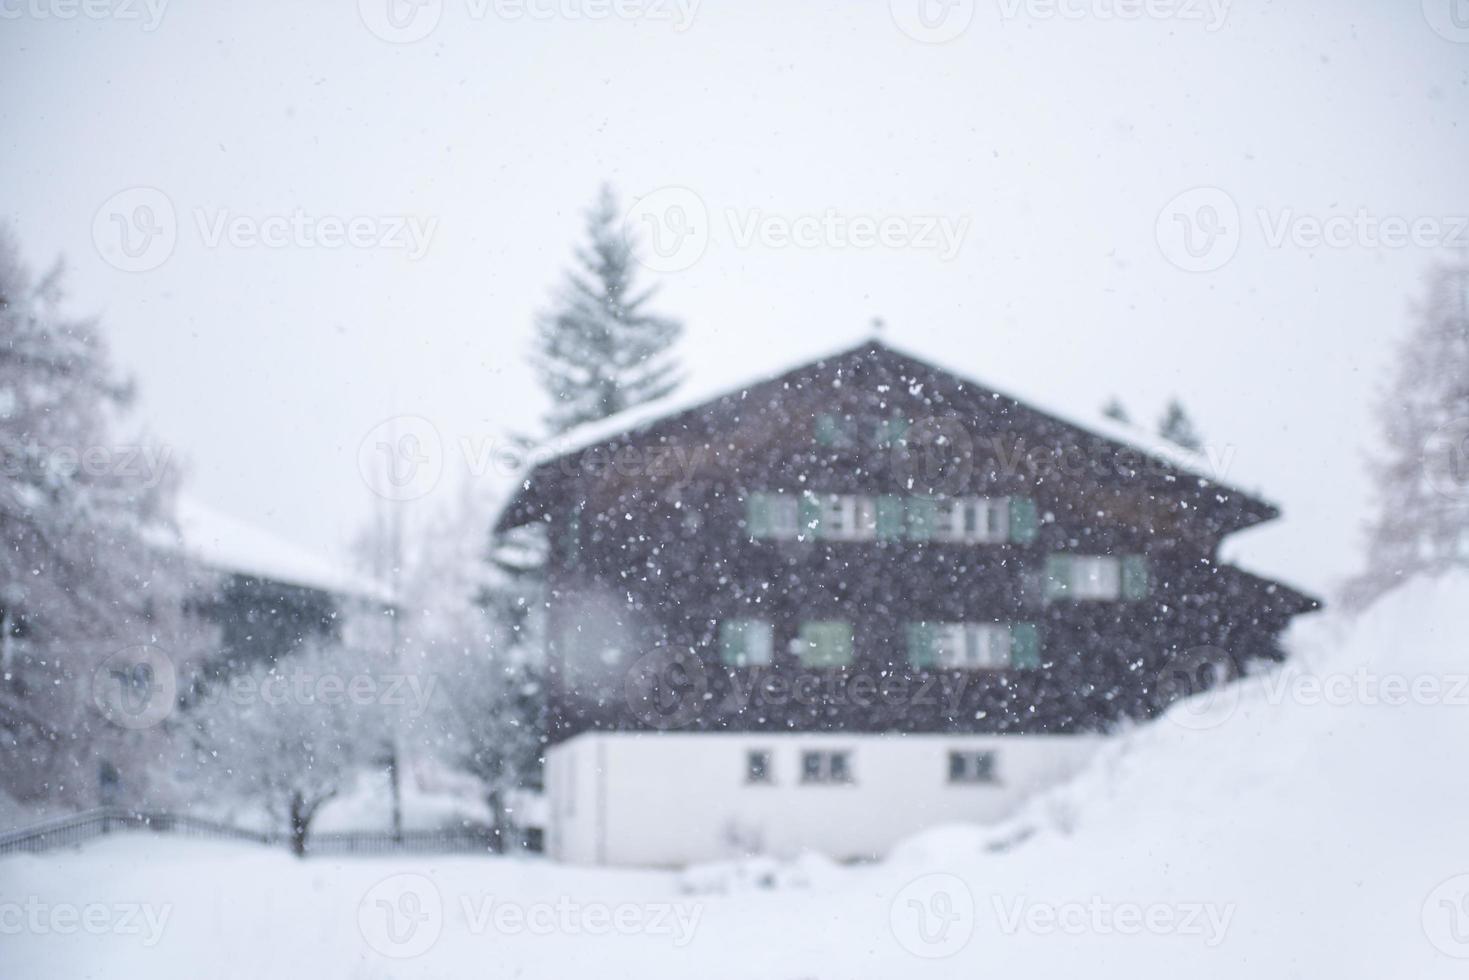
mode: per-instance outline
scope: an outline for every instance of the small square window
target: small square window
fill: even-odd
[[[773,782],[770,753],[765,750],[752,750],[747,753],[746,762],[746,782],[753,784],[769,784]]]
[[[1010,665],[1011,635],[1008,626],[995,623],[940,623],[929,626],[924,636],[931,637],[931,662],[938,667],[948,669],[1003,669]]]
[[[996,783],[995,753],[983,751],[951,751],[949,754],[948,779],[950,783]]]
[[[853,778],[849,753],[845,751],[809,751],[802,754],[802,783],[851,783]]]
[[[798,499],[790,494],[773,494],[770,499],[769,510],[770,537],[780,540],[793,540],[801,533]]]
[[[872,540],[876,535],[877,524],[876,501],[871,497],[837,494],[831,494],[820,498],[819,536],[826,539],[848,541]]]
[[[1008,498],[963,497],[938,500],[935,505],[934,522],[934,536],[941,541],[968,543],[1003,543],[1008,537]]]
[[[741,667],[764,666],[771,664],[773,651],[773,629],[769,621],[750,619],[723,620],[720,625],[721,660],[726,666]]]
[[[1072,556],[1070,570],[1070,595],[1077,599],[1117,599],[1121,593],[1121,577],[1120,562],[1116,557],[1100,556]]]
[[[816,417],[815,428],[815,440],[818,445],[837,448],[847,448],[854,444],[852,421],[845,417],[832,414],[821,414]]]

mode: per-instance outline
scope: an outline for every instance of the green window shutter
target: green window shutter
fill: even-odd
[[[832,447],[841,447],[849,444],[846,421],[840,416],[832,414],[821,414],[817,416],[815,428],[815,440],[818,445]]]
[[[823,635],[822,624],[814,622],[802,622],[798,631],[798,658],[802,666],[810,666],[820,651]]]
[[[853,636],[851,624],[844,622],[834,622],[829,625],[831,640],[831,666],[849,666],[853,660]]]
[[[884,495],[877,498],[876,511],[876,538],[886,540],[903,538],[905,514],[903,499],[895,495]]]
[[[756,492],[749,495],[746,501],[746,521],[748,534],[754,538],[760,538],[769,537],[772,533],[772,494]]]
[[[849,665],[852,660],[852,625],[843,621],[814,621],[802,624],[800,631],[802,665],[811,668],[839,667]]]
[[[1027,544],[1035,539],[1038,527],[1038,517],[1035,502],[1027,497],[1014,496],[1009,499],[1009,523],[1010,541],[1021,544]]]
[[[798,508],[800,530],[801,536],[808,539],[821,537],[821,519],[822,515],[821,498],[807,491],[800,498]]]
[[[1040,653],[1039,632],[1035,623],[1017,623],[1011,625],[1011,665],[1016,668],[1031,669],[1039,667],[1041,663]]]
[[[1052,554],[1047,557],[1045,569],[1045,595],[1047,599],[1065,598],[1069,590],[1071,566],[1069,555],[1059,554]]]
[[[936,663],[935,627],[931,623],[921,622],[906,623],[908,660],[912,666],[921,669],[931,669]]]
[[[725,665],[736,666],[740,665],[744,662],[746,654],[745,643],[745,620],[726,620],[720,623],[721,659]]]
[[[1121,566],[1121,586],[1122,594],[1125,599],[1134,600],[1145,598],[1150,592],[1150,580],[1148,559],[1141,555],[1127,555],[1122,557]]]
[[[907,527],[909,540],[930,540],[933,536],[936,519],[936,502],[933,498],[921,497],[910,497],[907,502]]]

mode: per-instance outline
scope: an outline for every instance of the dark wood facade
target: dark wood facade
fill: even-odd
[[[690,408],[645,419],[536,466],[500,518],[499,530],[541,523],[552,541],[546,574],[550,735],[554,742],[590,728],[749,731],[895,731],[1056,734],[1105,730],[1121,720],[1150,718],[1180,693],[1178,683],[1282,657],[1277,638],[1293,616],[1317,607],[1315,599],[1219,562],[1219,544],[1228,534],[1279,516],[1274,507],[1249,494],[1040,411],[874,341]],[[997,543],[948,543],[912,526],[890,527],[870,540],[826,540],[817,532],[777,541],[753,527],[751,496],[781,492],[802,498],[847,493],[899,502],[917,514],[926,501],[969,497],[1019,501],[1034,514],[1034,526]],[[916,662],[912,623],[1022,623],[1039,639],[1034,663],[954,670]],[[1112,600],[1078,601],[1056,592],[1055,556],[1125,556],[1146,574],[1144,586]],[[745,619],[765,620],[774,636],[771,661],[758,667],[729,665],[721,659],[721,623]],[[850,663],[815,669],[799,657],[801,623],[831,620],[850,624]],[[664,723],[640,709],[649,662],[661,673],[653,687],[682,692],[684,710]]]

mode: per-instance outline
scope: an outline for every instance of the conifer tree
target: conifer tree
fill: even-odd
[[[1175,398],[1170,401],[1159,423],[1158,435],[1163,438],[1189,451],[1198,452],[1203,449],[1203,438],[1179,400]]]
[[[113,367],[105,338],[94,323],[63,312],[62,267],[34,278],[8,229],[0,225],[0,534],[6,546],[0,553],[0,789],[18,799],[43,798],[92,804],[105,784],[122,781],[130,794],[143,787],[143,769],[154,747],[147,743],[149,710],[171,711],[172,679],[208,641],[196,632],[183,604],[191,573],[177,557],[157,545],[171,532],[172,475],[166,454],[119,440],[115,431],[131,397],[131,386]]]
[[[587,214],[587,241],[576,253],[576,264],[558,293],[557,307],[539,318],[533,362],[554,405],[544,420],[553,436],[588,421],[594,421],[671,392],[679,383],[678,365],[669,352],[683,330],[678,321],[649,312],[646,308],[654,289],[642,289],[634,283],[637,266],[635,250],[622,233],[617,201],[610,187],[604,186],[596,204]]]

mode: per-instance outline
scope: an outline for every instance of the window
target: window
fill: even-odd
[[[1010,663],[1010,633],[1007,627],[994,623],[980,624],[963,624],[962,629],[954,631],[952,639],[953,649],[950,655],[950,665],[955,667],[976,668],[1003,668]]]
[[[849,783],[853,781],[849,753],[845,751],[807,751],[802,754],[801,778],[803,783]]]
[[[931,669],[988,669],[1027,668],[1039,666],[1038,634],[1034,624],[966,623],[931,623],[920,622],[906,624],[909,663],[916,667]]]
[[[852,624],[842,621],[813,621],[801,624],[799,634],[793,646],[802,667],[822,669],[847,666],[852,663]]]
[[[1147,559],[1141,555],[1114,556],[1053,555],[1048,558],[1046,570],[1048,599],[1062,598],[1080,600],[1140,599],[1146,597],[1151,586]]]
[[[1073,597],[1079,599],[1114,599],[1120,597],[1120,566],[1116,558],[1101,556],[1074,556],[1071,563],[1070,583]]]
[[[752,538],[777,540],[818,539],[837,541],[908,540],[972,543],[1030,542],[1035,537],[1036,519],[1034,503],[1025,498],[937,498],[913,496],[820,493],[806,492],[798,494],[778,492],[751,492],[746,499],[746,528]]]
[[[854,444],[852,420],[841,416],[830,414],[822,414],[817,416],[815,424],[815,440],[818,445],[839,448],[848,447]]]
[[[877,523],[876,502],[872,497],[833,494],[822,497],[819,523],[816,529],[816,536],[831,540],[872,540],[876,535]]]
[[[770,504],[770,520],[771,536],[780,539],[790,539],[796,537],[799,532],[799,507],[797,499],[793,495],[781,494],[773,494]]]
[[[992,783],[997,781],[994,753],[985,751],[950,751],[949,756],[948,777],[949,783]]]
[[[799,503],[794,495],[777,492],[753,492],[746,499],[746,527],[751,537],[762,539],[789,540],[797,537],[800,527]]]
[[[936,540],[971,543],[1002,543],[1009,539],[1009,506],[1006,498],[979,498],[965,497],[935,501],[933,535]]]
[[[772,662],[773,646],[773,631],[770,622],[754,619],[735,619],[723,621],[720,625],[721,660],[725,665],[739,667],[768,665]]]
[[[770,752],[765,750],[752,750],[747,753],[746,760],[746,782],[752,784],[768,784],[773,783]]]

